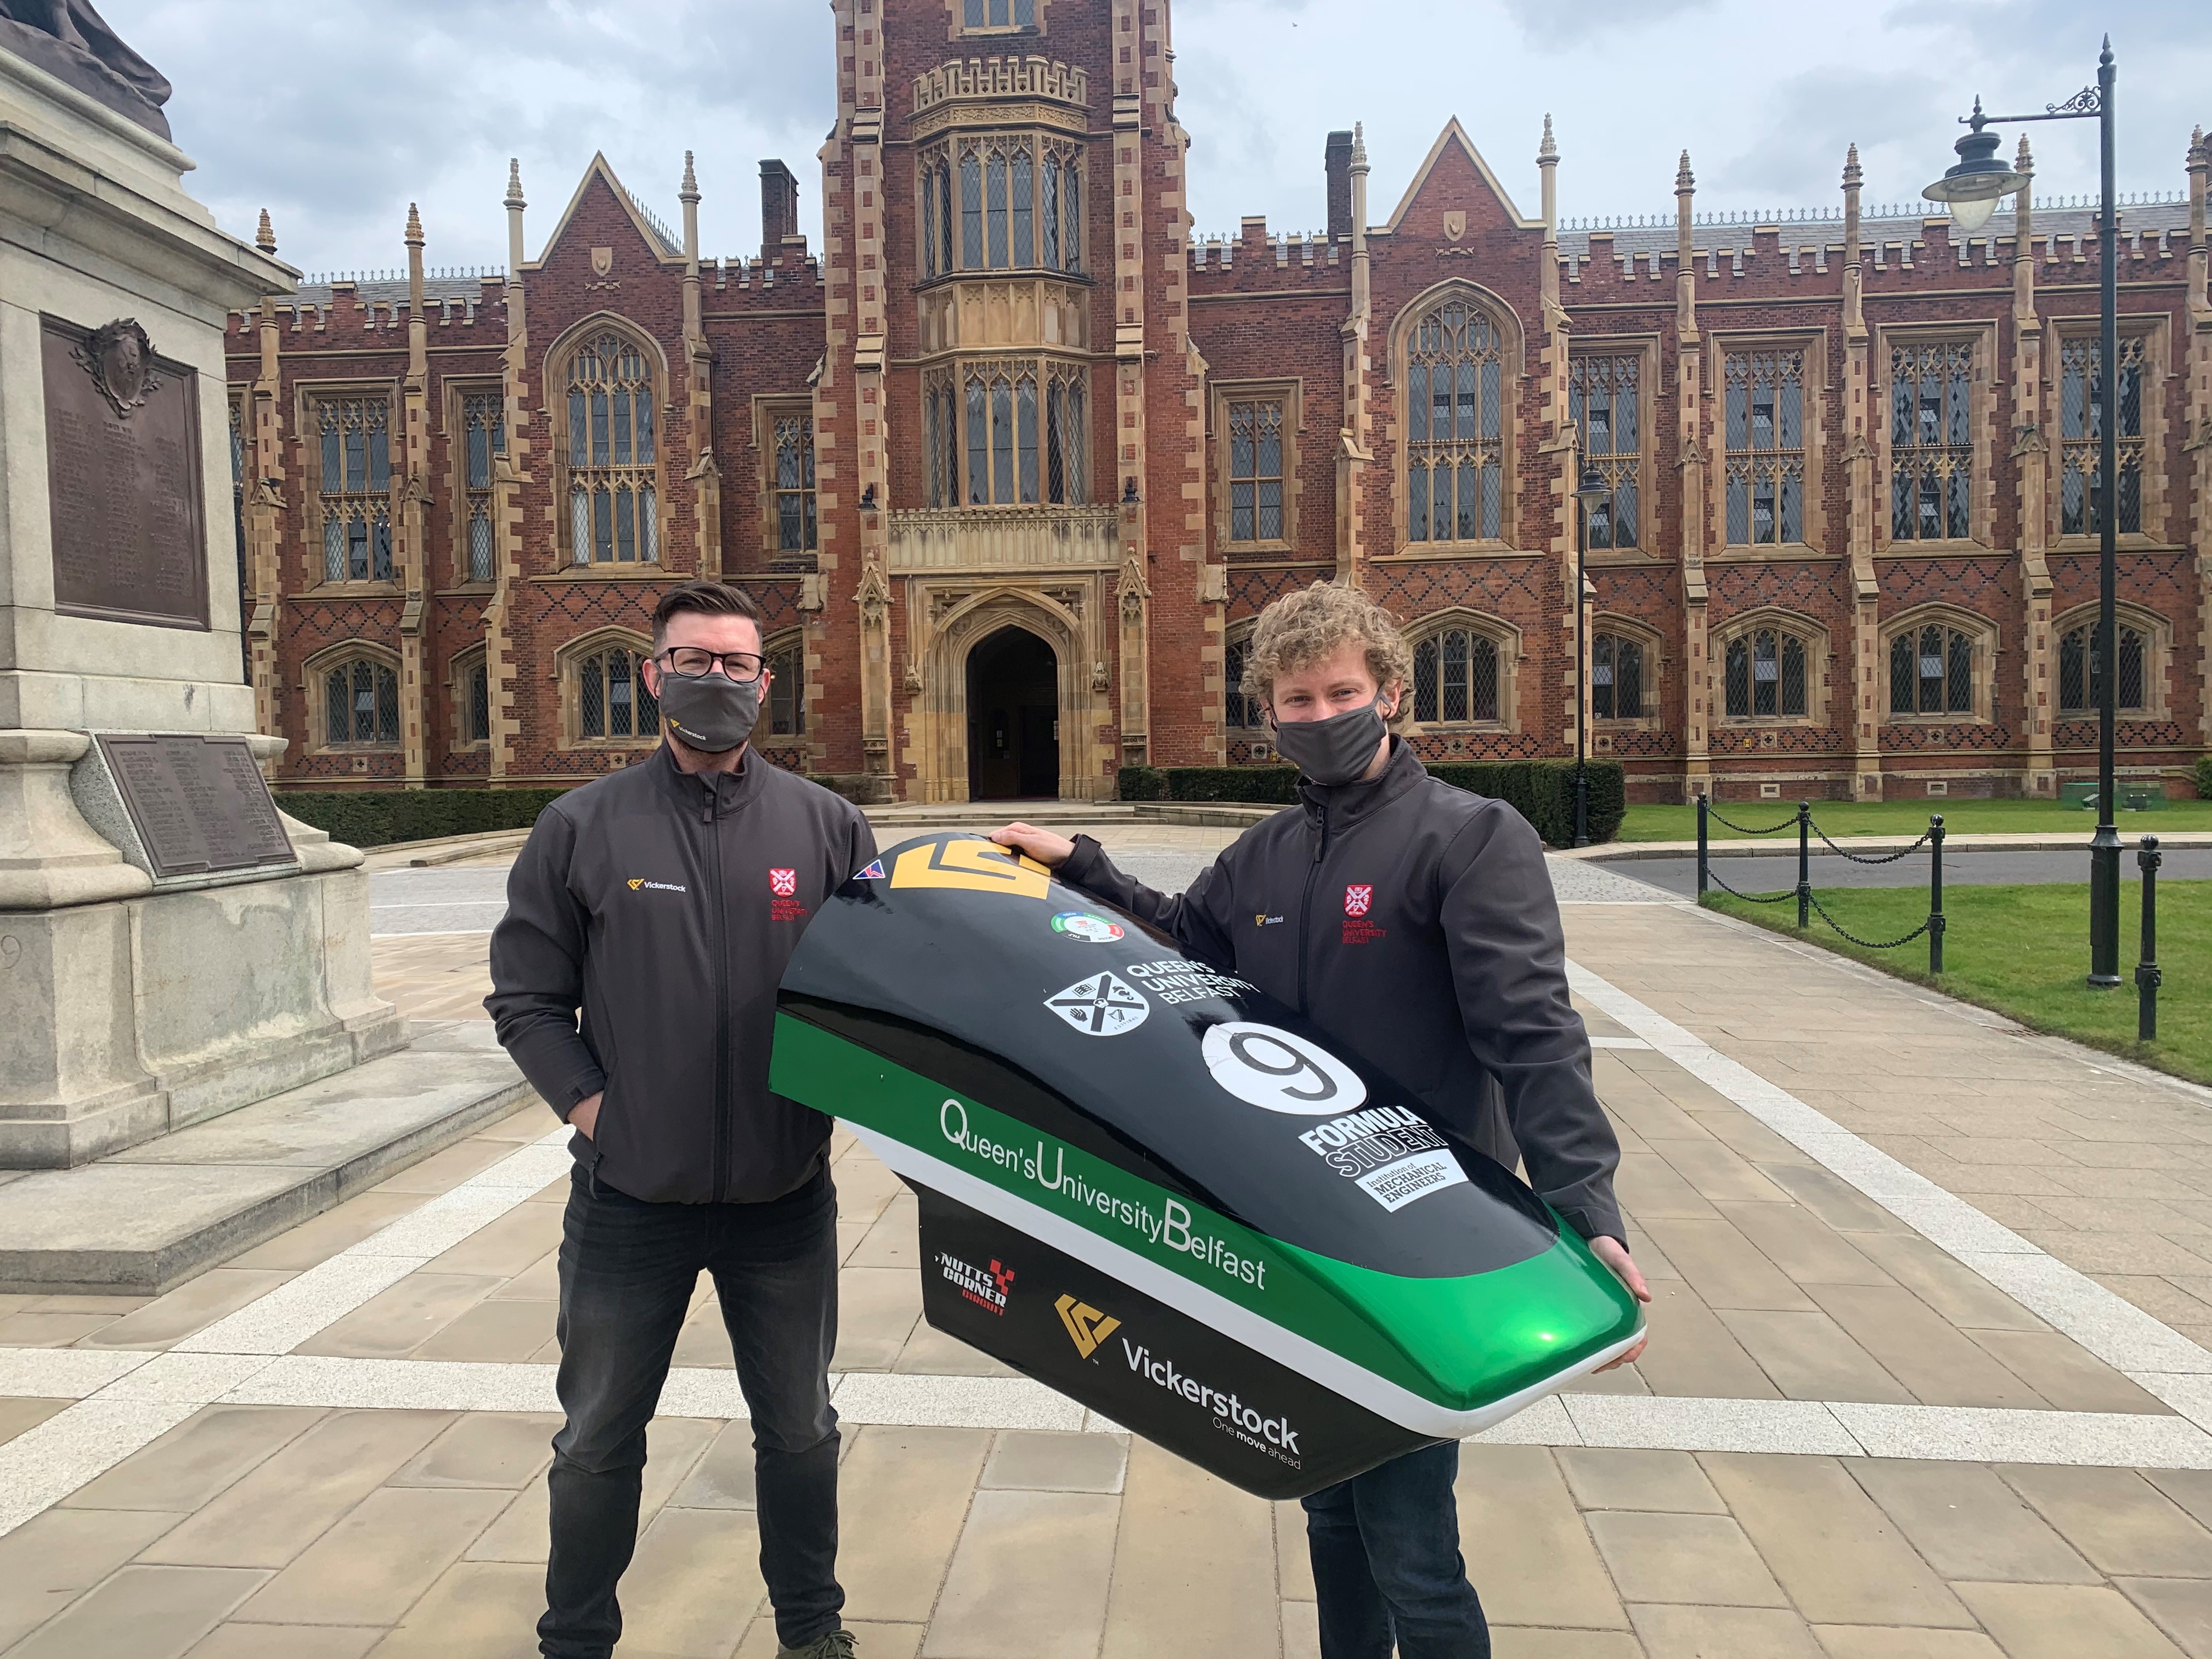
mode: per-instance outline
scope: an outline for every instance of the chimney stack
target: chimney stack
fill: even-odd
[[[781,160],[763,160],[760,165],[762,198],[763,258],[772,263],[780,256],[784,239],[798,232],[798,186],[794,176]]]
[[[1327,234],[1331,243],[1349,240],[1352,232],[1352,205],[1350,171],[1354,134],[1347,131],[1329,132],[1324,155],[1327,185]]]

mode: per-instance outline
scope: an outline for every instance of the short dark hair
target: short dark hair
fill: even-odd
[[[665,592],[657,605],[653,616],[653,645],[656,653],[662,648],[668,621],[675,616],[688,612],[743,617],[761,624],[763,614],[757,603],[741,587],[723,581],[702,580],[680,583]]]

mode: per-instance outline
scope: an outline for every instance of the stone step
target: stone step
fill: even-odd
[[[465,1136],[529,1097],[529,1088],[483,1020],[416,1027],[408,1048],[75,1169],[27,1171],[0,1182],[0,1293],[156,1295],[331,1207]]]

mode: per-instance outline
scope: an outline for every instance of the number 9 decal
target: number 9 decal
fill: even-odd
[[[1264,1024],[1234,1022],[1210,1026],[1203,1038],[1202,1054],[1215,1083],[1236,1097],[1267,1109],[1294,1115],[1328,1115],[1354,1110],[1366,1101],[1364,1085],[1343,1062],[1316,1045],[1282,1030]]]

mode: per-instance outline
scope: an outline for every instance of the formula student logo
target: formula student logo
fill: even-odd
[[[1394,1212],[1431,1192],[1467,1182],[1464,1170],[1439,1133],[1410,1110],[1395,1105],[1375,1105],[1334,1117],[1299,1134],[1300,1140],[1340,1175],[1354,1182],[1388,1212]]]
[[[1151,1010],[1146,998],[1110,970],[1087,977],[1047,999],[1044,1006],[1079,1031],[1090,1036],[1109,1036],[1121,1034],[1142,1025]]]
[[[1017,1273],[994,1258],[986,1271],[946,1252],[939,1252],[936,1259],[944,1279],[957,1288],[963,1299],[995,1315],[1004,1316]]]
[[[1109,943],[1124,938],[1125,931],[1118,923],[1088,913],[1067,911],[1057,914],[1052,918],[1051,926],[1054,932],[1075,940],[1095,943]]]
[[[1063,1294],[1056,1299],[1055,1308],[1080,1358],[1089,1359],[1121,1323],[1117,1318],[1109,1316],[1068,1294]]]

